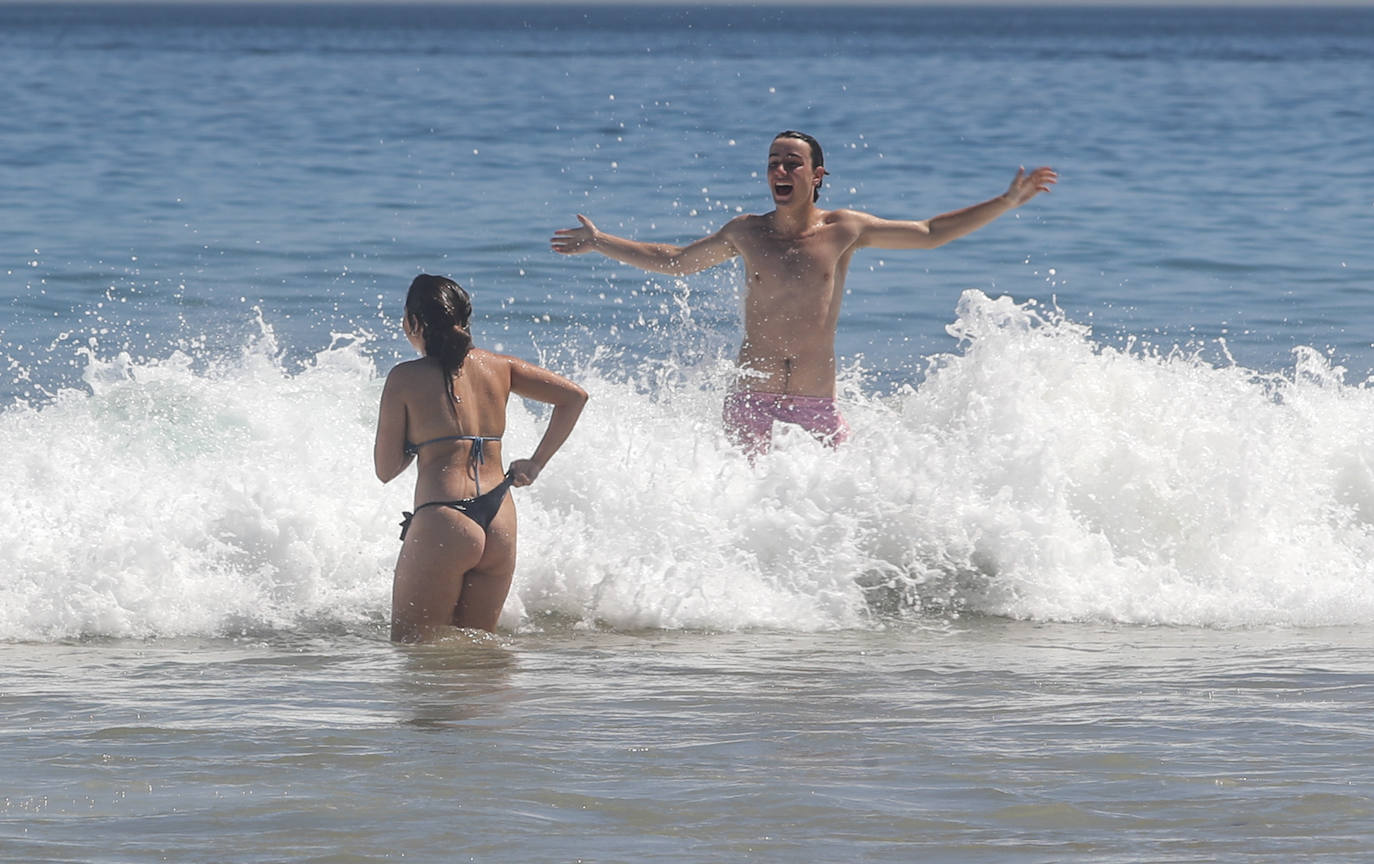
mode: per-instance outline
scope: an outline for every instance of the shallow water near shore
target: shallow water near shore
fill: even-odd
[[[1372,696],[1367,628],[1218,630],[1050,624],[976,618],[841,634],[550,631],[513,638],[459,638],[437,646],[394,648],[375,632],[221,640],[115,641],[6,647],[9,786],[5,807],[6,860],[52,861],[215,860],[620,860],[819,859],[1006,861],[1182,861],[1215,856],[1247,860],[1351,860],[1371,843],[1367,707]]]

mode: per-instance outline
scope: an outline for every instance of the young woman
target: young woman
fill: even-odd
[[[456,627],[494,631],[511,584],[516,558],[516,513],[508,488],[530,485],[570,434],[588,397],[584,390],[561,376],[517,358],[491,353],[473,346],[469,326],[472,303],[463,288],[445,277],[421,275],[412,282],[405,302],[404,333],[423,357],[397,365],[387,377],[382,395],[374,451],[375,471],[384,484],[418,460],[413,512],[405,513],[393,586],[391,638],[395,641],[429,641]],[[512,461],[508,472],[501,472],[501,439],[506,427],[506,404],[511,393],[554,406],[548,426],[532,457]]]

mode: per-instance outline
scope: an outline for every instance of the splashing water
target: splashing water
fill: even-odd
[[[515,492],[520,516],[520,562],[502,625],[527,630],[549,619],[616,628],[816,630],[879,627],[904,617],[980,614],[1032,619],[1210,626],[1351,624],[1374,621],[1374,448],[1360,432],[1374,425],[1374,396],[1312,350],[1299,350],[1291,374],[1261,375],[1235,365],[1216,367],[1193,354],[1104,347],[1061,312],[965,292],[949,332],[961,342],[958,352],[929,358],[922,382],[878,395],[858,367],[842,376],[840,402],[854,430],[850,442],[833,452],[792,429],[778,429],[775,451],[752,466],[726,443],[718,419],[731,371],[720,361],[663,361],[632,374],[605,371],[593,358],[569,372],[593,394],[582,423],[535,486]],[[234,359],[214,364],[180,350],[156,361],[85,354],[84,389],[64,389],[42,406],[19,403],[0,413],[0,482],[12,492],[0,500],[0,639],[18,640],[186,635],[308,628],[381,630],[387,617],[398,513],[409,505],[409,475],[381,488],[371,473],[370,451],[381,380],[365,337],[341,336],[297,371],[288,371],[267,324]],[[534,449],[543,415],[514,399],[504,453],[509,460]]]

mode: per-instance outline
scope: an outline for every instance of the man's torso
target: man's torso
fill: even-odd
[[[817,211],[809,229],[793,237],[775,233],[769,216],[750,216],[735,222],[728,238],[741,253],[745,268],[745,337],[739,355],[740,365],[751,371],[740,381],[744,389],[812,396],[834,396],[835,367],[834,342],[847,271],[858,238],[859,224],[844,211]]]

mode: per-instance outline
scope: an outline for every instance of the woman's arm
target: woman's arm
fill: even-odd
[[[406,452],[406,406],[401,394],[397,372],[394,368],[385,382],[381,399],[374,448],[374,469],[379,480],[385,484],[404,471],[412,461],[414,455]]]
[[[511,391],[519,396],[552,405],[553,411],[546,429],[534,453],[529,459],[513,460],[510,464],[513,486],[526,486],[534,481],[544,466],[568,438],[580,415],[589,395],[580,386],[546,369],[516,358],[512,358],[511,375]]]

